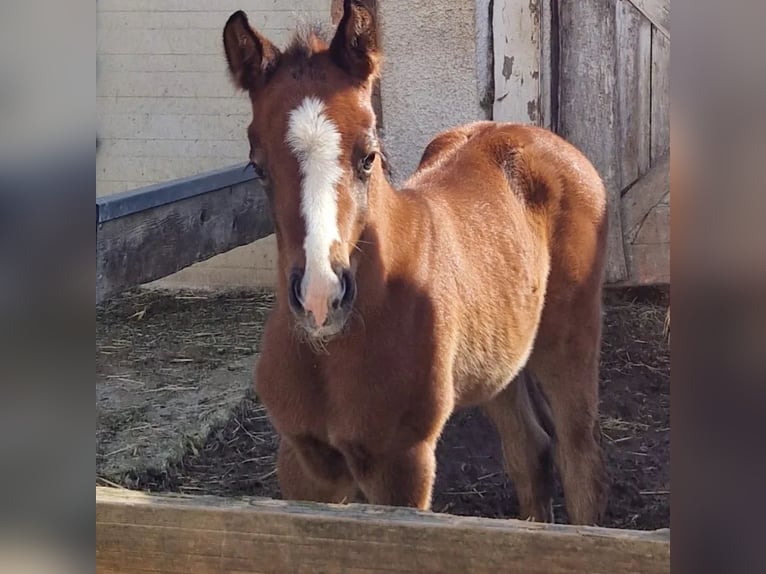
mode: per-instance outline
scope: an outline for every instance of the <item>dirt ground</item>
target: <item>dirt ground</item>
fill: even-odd
[[[180,429],[172,440],[181,448],[167,453],[162,463],[144,457],[140,448],[114,445],[111,441],[126,429],[145,434],[141,441],[151,443],[156,420],[144,414],[144,425],[108,410],[100,417],[97,432],[97,482],[146,490],[279,497],[274,465],[277,440],[263,408],[249,390],[250,368],[258,350],[263,321],[274,299],[268,292],[213,294],[141,291],[126,294],[97,309],[97,400],[108,401],[113,386],[126,378],[141,386],[147,412],[164,410],[176,394],[202,388],[228,369],[235,376],[231,386],[241,393],[224,415],[207,421],[203,432]],[[622,528],[652,529],[669,527],[670,477],[670,356],[663,328],[668,302],[667,294],[653,290],[607,292],[601,376],[601,414],[611,489],[605,525]],[[455,414],[440,442],[433,509],[440,512],[491,517],[515,517],[518,508],[512,486],[502,471],[499,442],[492,426],[477,409]],[[170,429],[175,416],[194,423],[207,398],[199,405],[187,400],[174,408],[191,410],[170,416]],[[566,521],[560,487],[554,507],[558,522]]]

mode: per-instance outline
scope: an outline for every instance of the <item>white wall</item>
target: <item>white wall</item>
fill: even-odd
[[[238,8],[245,10],[254,26],[276,42],[284,43],[298,16],[329,22],[329,0],[106,0],[97,2],[98,48],[98,115],[101,146],[97,156],[97,193],[101,195],[201,172],[246,160],[248,147],[244,131],[251,117],[246,95],[236,92],[227,76],[221,38],[222,29],[229,15]]]
[[[390,157],[395,180],[399,182],[409,176],[415,168],[426,145],[439,132],[462,123],[490,117],[482,106],[490,76],[488,30],[489,3],[483,0],[471,1],[442,0],[427,2],[411,2],[407,0],[379,0],[378,10],[381,21],[384,57],[381,90],[385,147]]]
[[[245,10],[252,25],[278,44],[284,44],[298,20],[330,22],[330,0],[98,0],[97,5],[98,45],[97,115],[100,144],[96,160],[96,195],[104,195],[178,178],[245,161],[249,150],[245,130],[251,114],[247,95],[236,91],[227,76],[221,38],[223,26],[231,13],[238,9]],[[196,265],[162,282],[167,285],[209,287],[273,284],[275,247],[272,237]]]

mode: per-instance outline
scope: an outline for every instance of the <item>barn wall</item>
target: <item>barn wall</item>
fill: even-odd
[[[230,14],[237,9],[245,9],[252,24],[279,45],[284,44],[298,20],[314,20],[330,23],[330,0],[106,0],[97,3],[98,60],[97,102],[99,145],[96,161],[96,195],[104,195],[186,176],[245,161],[249,150],[244,131],[250,119],[247,96],[235,90],[228,78],[221,42],[222,28]],[[273,237],[235,250],[189,268],[163,281],[165,285],[204,287],[248,286],[273,283],[275,248]]]

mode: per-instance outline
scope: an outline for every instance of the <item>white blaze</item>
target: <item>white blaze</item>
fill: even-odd
[[[297,158],[302,176],[301,189],[301,212],[306,228],[304,247],[306,259],[306,268],[301,287],[304,308],[313,314],[317,326],[321,327],[326,320],[330,298],[336,295],[339,289],[339,282],[330,265],[330,248],[335,241],[340,241],[337,220],[337,195],[336,186],[342,175],[340,164],[341,137],[335,125],[324,112],[325,105],[316,97],[307,97],[297,108],[290,112],[286,142]]]

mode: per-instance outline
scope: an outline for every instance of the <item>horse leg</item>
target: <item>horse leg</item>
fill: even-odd
[[[553,494],[553,440],[546,428],[550,428],[551,423],[545,419],[545,411],[541,411],[544,405],[538,405],[532,393],[538,392],[529,373],[523,371],[503,391],[483,407],[493,422],[501,439],[505,468],[514,485],[520,503],[520,518],[542,522],[553,522],[552,500]]]
[[[556,436],[555,459],[562,480],[566,507],[570,522],[574,524],[597,524],[602,518],[606,501],[607,476],[604,463],[598,414],[598,371],[601,329],[601,299],[589,295],[565,304],[550,302],[554,308],[545,309],[541,326],[528,366],[537,379],[550,405]]]
[[[355,444],[344,445],[343,450],[352,473],[368,502],[372,504],[413,507],[428,511],[430,507],[436,467],[435,444],[423,441],[414,444],[393,446],[384,454],[374,454],[361,445]]]
[[[346,465],[341,453],[329,446],[318,441],[302,439],[294,441],[281,437],[277,460],[277,472],[282,496],[288,500],[301,500],[332,503],[341,503],[354,501],[358,488]]]

